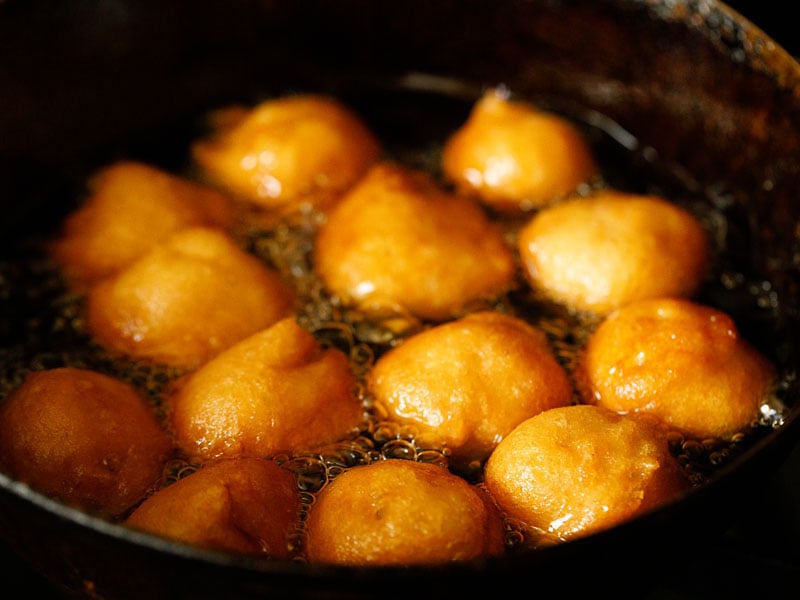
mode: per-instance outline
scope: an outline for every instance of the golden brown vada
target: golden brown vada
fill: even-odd
[[[271,460],[256,458],[242,458],[217,461],[204,464],[198,470],[155,492],[136,508],[125,521],[126,526],[184,543],[209,549],[264,556],[275,559],[289,558],[292,552],[290,539],[299,518],[300,494],[294,475]]]
[[[277,272],[238,246],[228,235],[215,229],[196,227],[179,231],[113,277],[106,278],[91,288],[87,295],[87,326],[95,341],[112,352],[145,361],[183,368],[195,368],[234,343],[292,313],[296,294]]]
[[[48,496],[86,511],[109,517],[117,517],[140,501],[161,476],[163,467],[172,447],[171,440],[158,421],[146,398],[128,383],[93,370],[65,367],[27,373],[23,383],[0,402],[0,468],[6,473]]]
[[[77,209],[68,216],[57,239],[52,244],[52,254],[72,285],[80,289],[127,266],[154,246],[182,228],[201,225],[216,226],[225,229],[232,225],[234,217],[233,203],[218,191],[144,163],[124,160],[113,163],[94,173],[88,183],[89,195]]]
[[[506,92],[496,89],[486,92],[473,108],[466,122],[449,137],[443,150],[442,165],[444,174],[461,192],[476,195],[485,203],[502,212],[516,213],[541,206],[575,192],[581,184],[588,183],[598,176],[599,170],[589,145],[577,128],[564,118],[519,100],[511,100]]]
[[[390,163],[381,163],[373,168],[333,209],[319,231],[316,240],[315,269],[329,290],[340,297],[346,304],[355,305],[369,312],[391,312],[423,319],[442,320],[458,314],[473,303],[493,299],[511,287],[515,273],[515,260],[499,229],[493,225],[477,203],[445,192],[425,173]]]
[[[390,418],[413,427],[416,439],[423,445],[448,448],[455,464],[465,466],[472,461],[482,462],[497,444],[520,422],[546,409],[571,404],[573,389],[567,374],[555,357],[544,334],[518,318],[496,312],[483,311],[428,329],[409,338],[379,358],[368,376],[368,388],[376,401],[385,408]]]
[[[192,148],[194,159],[207,178],[238,197],[263,208],[279,208],[302,202],[323,206],[356,182],[380,156],[382,147],[362,119],[339,101],[322,95],[304,94],[269,99],[249,109],[227,110],[216,131],[207,139],[196,141]]]
[[[534,289],[550,299],[564,304],[573,309],[603,314],[632,301],[659,296],[691,296],[699,287],[707,273],[709,258],[709,241],[704,227],[691,213],[660,197],[605,190],[588,197],[577,197],[541,210],[519,231],[518,248],[524,271]]]
[[[675,499],[690,488],[690,481],[669,449],[666,429],[658,419],[639,415],[621,415],[602,407],[587,405],[573,405],[545,411],[521,423],[497,446],[487,462],[484,477],[486,488],[499,506],[507,515],[520,522],[532,546],[549,545],[589,535],[618,525]]]
[[[287,317],[237,343],[180,381],[169,399],[170,425],[178,445],[186,454],[204,459],[239,456],[271,457],[281,453],[300,452],[342,439],[358,428],[362,421],[363,411],[347,355],[333,347],[325,347],[309,332],[301,327],[293,317]]]
[[[696,438],[728,437],[756,423],[761,405],[769,398],[776,377],[774,368],[766,358],[741,337],[732,318],[720,310],[683,299],[661,298],[632,303],[610,314],[590,337],[583,351],[578,376],[586,402],[597,404],[618,412],[646,412],[658,416],[672,427]]]
[[[502,554],[504,547],[504,525],[500,513],[482,490],[438,465],[399,459],[390,459],[349,468],[327,484],[317,495],[315,502],[310,506],[306,523],[307,538],[306,552],[309,562],[346,565],[432,565]]]

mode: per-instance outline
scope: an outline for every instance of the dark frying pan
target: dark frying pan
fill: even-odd
[[[762,435],[715,474],[711,481],[676,504],[608,532],[553,548],[490,561],[431,568],[343,569],[257,561],[187,548],[127,530],[61,506],[0,475],[0,538],[12,552],[64,594],[97,598],[448,597],[469,593],[505,593],[518,587],[531,595],[554,584],[558,590],[646,595],[656,581],[670,580],[703,559],[707,543],[742,515],[758,509],[761,493],[798,442],[800,395],[796,380],[800,316],[800,232],[800,66],[768,36],[729,8],[713,0],[409,1],[391,2],[298,0],[78,2],[0,2],[0,192],[3,277],[13,276],[17,261],[53,230],[71,207],[86,176],[97,164],[132,155],[179,170],[182,146],[201,112],[223,103],[302,89],[324,90],[362,106],[378,131],[397,134],[400,147],[440,135],[462,115],[450,108],[483,87],[504,84],[522,96],[574,115],[603,116],[643,159],[654,154],[696,192],[721,195],[731,201],[737,225],[730,252],[751,280],[770,281],[769,294],[740,293],[719,300],[742,317],[743,330],[777,362],[785,376],[785,422]],[[24,344],[37,299],[18,291],[3,299],[0,327],[5,346]],[[780,526],[764,514],[764,527]],[[422,115],[416,100],[426,98]]]

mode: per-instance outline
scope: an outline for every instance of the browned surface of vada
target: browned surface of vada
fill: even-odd
[[[691,296],[699,287],[707,273],[709,258],[709,248],[707,234],[701,223],[690,213],[660,197],[605,190],[588,197],[577,197],[544,209],[535,215],[519,232],[518,247],[523,268],[532,286],[549,298],[575,309],[603,314],[632,301],[659,296]]]
[[[234,217],[233,204],[228,198],[217,191],[149,165],[133,161],[119,161],[101,169],[92,176],[88,184],[89,194],[82,205],[66,218],[59,236],[52,245],[52,254],[73,286],[81,288],[118,271],[129,264],[175,232],[189,226],[205,225],[226,228],[232,225]]]
[[[506,515],[519,521],[528,532],[532,546],[549,545],[581,537],[616,526],[672,500],[689,489],[690,484],[677,461],[670,453],[666,431],[659,420],[638,415],[620,415],[602,407],[587,405],[575,405],[545,411],[521,423],[499,444],[487,462],[485,476],[486,488]]]
[[[502,554],[504,547],[504,525],[499,512],[484,492],[441,466],[401,459],[390,459],[351,468],[340,474],[318,493],[315,503],[310,506],[306,524],[307,536],[306,553],[310,562],[349,565],[432,565]]]
[[[0,469],[35,489],[67,504],[108,517],[118,516],[142,499],[159,478],[172,445],[168,436],[156,419],[146,399],[127,383],[95,371],[70,367],[28,372],[23,384],[0,403]]]
[[[528,103],[511,100],[499,89],[488,92],[477,102],[465,124],[451,135],[444,146],[442,162],[444,174],[461,192],[477,195],[483,202],[503,212],[516,212],[541,206],[575,192],[581,184],[591,182],[598,174],[598,168],[589,145],[577,128],[567,120],[555,114],[540,110]]]
[[[658,416],[674,428],[696,438],[727,437],[745,430],[757,421],[761,405],[768,399],[775,381],[775,370],[768,360],[742,338],[733,319],[720,310],[683,299],[648,299],[630,304],[609,315],[590,337],[584,349],[578,376],[586,402],[599,404],[617,412],[646,412]]]
[[[335,99],[319,95],[296,95],[267,100],[250,109],[227,110],[209,139],[199,140],[192,147],[194,159],[209,179],[239,197],[261,207],[276,208],[303,201],[313,205],[330,203],[330,194],[337,195],[353,185],[380,156],[382,147],[359,116]]]
[[[475,201],[445,193],[427,174],[390,163],[383,163],[374,167],[335,207],[318,233],[315,252],[315,269],[329,289],[346,303],[356,305],[368,311],[408,314],[422,319],[443,320],[460,312],[472,303],[495,298],[510,287],[515,273],[515,258],[498,230]]]
[[[169,400],[171,427],[178,445],[189,455],[207,459],[237,456],[255,456],[270,457],[280,453],[300,452],[344,438],[362,424],[363,412],[347,355],[335,348],[322,346],[314,336],[288,317],[234,345],[179,382]]]
[[[184,368],[195,368],[234,343],[290,314],[294,307],[295,293],[278,273],[241,248],[226,233],[208,228],[187,228],[175,234],[116,275],[103,280],[90,289],[87,296],[87,322],[89,330],[96,342],[113,352],[146,361]]]
[[[462,466],[472,461],[483,461],[499,441],[520,422],[546,409],[570,404],[573,396],[572,385],[565,371],[555,358],[544,334],[521,319],[495,312],[484,311],[442,324],[412,336],[380,358],[368,376],[368,388],[377,402],[383,405],[392,419],[412,426],[419,444],[448,448],[455,462]]]
[[[127,526],[184,543],[214,550],[261,555],[276,559],[285,559],[291,555],[291,536],[294,532],[300,508],[300,496],[294,475],[271,460],[256,458],[241,458],[208,463],[193,473],[154,493],[135,509],[125,522]]]

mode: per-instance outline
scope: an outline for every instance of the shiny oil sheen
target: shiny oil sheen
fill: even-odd
[[[734,314],[747,337],[774,359],[784,377],[776,406],[767,410],[756,434],[729,448],[676,439],[677,452],[697,464],[705,483],[683,501],[609,532],[543,551],[512,553],[500,560],[420,569],[341,569],[295,563],[273,564],[186,548],[138,534],[57,505],[0,475],[0,535],[24,558],[63,589],[83,597],[300,598],[409,598],[476,593],[500,595],[554,581],[563,592],[636,591],[700,558],[691,551],[735,514],[751,510],[753,497],[798,439],[798,369],[800,239],[795,225],[800,217],[800,66],[755,26],[714,0],[532,0],[519,2],[411,0],[389,3],[349,0],[333,3],[312,1],[120,1],[97,3],[0,3],[0,247],[0,334],[4,342],[2,376],[9,387],[29,365],[53,366],[70,357],[124,371],[147,387],[159,388],[171,373],[143,373],[134,365],[110,364],[86,351],[74,298],[67,298],[34,249],[77,203],[84,180],[94,167],[126,155],[182,171],[186,145],[205,111],[233,100],[249,101],[294,90],[323,90],[353,103],[398,155],[431,166],[441,137],[459,121],[479,90],[502,83],[521,97],[575,118],[590,130],[610,182],[636,188],[651,187],[700,212],[723,250],[703,299]],[[568,363],[580,329],[555,309],[536,314]],[[371,332],[369,345],[389,341]]]

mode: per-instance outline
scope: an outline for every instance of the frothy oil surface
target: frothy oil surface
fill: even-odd
[[[413,318],[393,315],[378,319],[346,306],[327,292],[312,270],[313,236],[324,217],[310,209],[284,216],[275,226],[267,229],[245,223],[235,235],[245,249],[280,271],[300,294],[298,322],[323,342],[344,350],[361,385],[358,391],[368,414],[358,434],[312,452],[272,457],[296,476],[306,509],[326,484],[347,469],[389,457],[448,465],[448,449],[419,447],[413,430],[389,420],[383,408],[371,399],[364,385],[365,377],[375,360],[396,344],[427,326]],[[69,291],[61,276],[40,247],[18,259],[0,261],[0,295],[7,307],[0,326],[12,342],[0,349],[0,398],[20,385],[27,371],[69,366],[93,369],[127,380],[147,395],[158,418],[165,419],[162,394],[168,384],[183,374],[177,369],[114,358],[92,342],[83,320],[83,297]],[[715,249],[714,274],[703,290],[702,298],[721,302],[737,321],[756,324],[772,320],[782,300],[772,285],[740,268],[727,245],[730,230],[747,226],[735,221],[728,209],[732,196],[722,189],[699,195],[671,167],[643,160],[646,150],[637,151],[628,137],[624,148],[612,134],[584,123],[610,186],[665,194],[698,216],[711,234]],[[521,282],[489,308],[522,317],[545,332],[560,363],[573,375],[584,343],[598,323],[596,317],[567,310],[538,296]],[[758,426],[727,441],[690,439],[676,432],[670,439],[671,448],[696,485],[702,485],[762,436],[781,425],[787,409],[783,396],[791,381],[792,373],[784,373],[774,396],[763,405]],[[380,132],[394,158],[439,175],[436,170],[441,150],[440,140],[425,138],[392,140],[390,133]],[[166,465],[160,486],[167,486],[201,467],[178,453]],[[517,524],[508,518],[506,541],[509,552],[526,547],[525,535]],[[303,510],[290,544],[296,560],[303,560]],[[496,217],[512,247],[519,220]],[[475,463],[459,474],[468,480],[481,485],[481,465]],[[429,119],[436,119],[442,108],[436,99]],[[416,115],[424,114],[427,96],[423,97]],[[372,122],[383,123],[388,115],[380,114]]]

